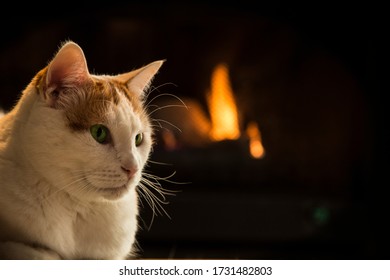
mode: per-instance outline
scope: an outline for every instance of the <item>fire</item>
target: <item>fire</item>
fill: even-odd
[[[210,120],[205,116],[199,106],[197,106],[195,102],[192,107],[193,119],[195,123],[199,124],[196,129],[199,133],[210,141],[235,140],[239,139],[241,135],[240,130],[238,110],[230,82],[228,69],[227,65],[222,63],[216,66],[211,77],[211,87],[210,92],[206,95],[208,108],[210,115]],[[256,122],[249,122],[246,130],[246,134],[249,140],[249,151],[251,156],[256,159],[264,158],[265,150],[262,144],[261,134]],[[176,143],[171,139],[171,135],[166,134],[164,138],[165,142],[171,147],[175,147]]]
[[[250,122],[247,127],[247,128],[246,132],[249,139],[249,147],[250,153],[253,158],[259,159],[263,157],[264,157],[265,153],[264,147],[263,147],[261,139],[261,134],[257,124],[254,122]]]
[[[208,105],[211,117],[211,127],[210,136],[212,140],[217,141],[226,140],[224,139],[233,140],[240,138],[240,133],[237,107],[234,98],[229,78],[228,67],[224,64],[218,64],[213,72],[211,80],[211,91],[207,98]]]

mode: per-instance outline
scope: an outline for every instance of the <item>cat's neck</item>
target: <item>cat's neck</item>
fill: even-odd
[[[7,158],[15,158],[15,156],[20,159],[20,138],[23,137],[23,133],[25,125],[28,121],[33,108],[36,103],[39,99],[39,96],[34,86],[29,85],[24,92],[16,106],[7,114],[3,117],[0,122],[0,141],[1,156]]]
[[[49,191],[49,186],[41,176],[36,171],[34,167],[34,163],[29,157],[25,155],[23,147],[27,143],[30,145],[36,145],[36,143],[26,141],[27,134],[26,129],[32,124],[31,117],[33,115],[34,109],[38,106],[42,106],[42,102],[38,93],[38,90],[32,82],[26,89],[15,107],[0,120],[0,161],[2,161],[2,169],[8,171],[3,173],[11,174],[15,178],[14,182],[18,182],[13,187],[17,188],[18,186],[23,188],[23,185],[29,185],[29,183],[34,183],[38,187],[42,186],[43,189],[47,188]]]

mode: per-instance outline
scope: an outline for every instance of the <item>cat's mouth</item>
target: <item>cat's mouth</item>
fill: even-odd
[[[128,192],[131,186],[131,184],[127,183],[118,186],[100,187],[99,185],[99,187],[89,181],[87,177],[83,178],[87,183],[91,191],[92,190],[100,194],[104,197],[108,199],[117,199],[121,197],[126,193]]]
[[[106,195],[117,197],[119,197],[121,196],[129,190],[129,184],[124,184],[124,185],[116,187],[108,187],[104,188],[100,187],[95,187],[98,191]]]

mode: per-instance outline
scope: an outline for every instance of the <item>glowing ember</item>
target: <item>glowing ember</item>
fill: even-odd
[[[250,153],[253,158],[259,159],[265,156],[265,151],[261,141],[261,135],[257,125],[255,122],[250,122],[247,127],[246,131],[249,138],[249,145]]]
[[[211,126],[210,136],[212,140],[219,141],[227,139],[232,140],[238,139],[240,135],[238,116],[238,112],[229,80],[228,67],[224,64],[218,64],[216,67],[212,75],[211,86],[211,93],[207,96],[208,106],[210,111],[212,127]]]

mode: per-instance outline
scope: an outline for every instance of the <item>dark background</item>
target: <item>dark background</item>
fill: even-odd
[[[171,167],[151,166],[150,170],[161,177],[176,169],[174,181],[192,183],[184,185],[162,182],[167,189],[182,190],[176,196],[167,198],[171,203],[165,207],[171,218],[156,216],[150,230],[151,213],[146,206],[142,211],[143,227],[139,234],[140,258],[238,258],[261,259],[389,259],[387,158],[388,152],[387,106],[379,62],[383,60],[380,49],[385,21],[375,3],[351,4],[342,2],[253,4],[242,1],[231,3],[219,2],[129,1],[98,4],[65,3],[44,10],[32,5],[25,7],[29,17],[10,7],[8,18],[1,18],[0,61],[0,107],[10,109],[33,76],[50,61],[62,41],[70,39],[78,43],[84,50],[91,72],[99,74],[114,74],[128,71],[159,59],[168,59],[153,83],[165,91],[183,98],[190,97],[205,105],[204,95],[207,89],[212,68],[220,61],[228,62],[231,70],[232,84],[245,121],[256,120],[260,125],[267,154],[263,161],[249,161],[235,143],[224,143],[198,148],[188,146],[180,150],[168,152],[158,145],[152,159],[170,163]],[[317,216],[322,214],[328,217],[324,220]]]

